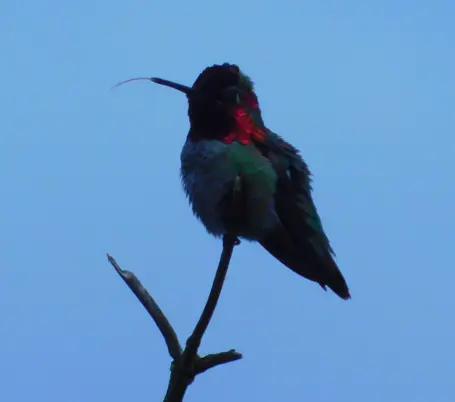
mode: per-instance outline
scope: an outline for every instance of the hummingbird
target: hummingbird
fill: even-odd
[[[237,237],[257,242],[281,263],[299,275],[320,285],[325,291],[327,287],[344,300],[351,298],[347,284],[334,259],[335,255],[323,227],[312,196],[311,175],[310,170],[297,149],[265,125],[253,81],[234,64],[226,63],[209,66],[204,69],[191,87],[161,78],[145,78],[159,84],[184,92],[188,100],[189,131],[181,153],[181,175],[182,185],[194,213],[210,234],[216,237],[222,237],[232,230],[227,203],[237,176],[242,180],[240,210],[235,227]]]

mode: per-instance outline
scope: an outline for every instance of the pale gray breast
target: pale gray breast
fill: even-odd
[[[235,178],[235,172],[227,170],[220,164],[216,163],[226,153],[228,145],[216,140],[209,140],[193,141],[188,139],[183,148],[181,154],[181,175],[183,188],[191,204],[194,214],[202,221],[208,232],[216,236],[220,236],[226,233],[219,208],[219,204],[222,198],[230,188]]]

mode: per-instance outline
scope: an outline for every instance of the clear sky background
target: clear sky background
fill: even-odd
[[[142,81],[111,91],[110,86],[129,77],[155,75],[191,84],[206,65],[228,61],[236,63],[255,80],[266,124],[299,148],[314,173],[315,199],[354,298],[347,303],[287,270],[257,245],[244,243],[236,250],[220,304],[202,345],[203,354],[235,348],[244,354],[244,360],[214,369],[198,378],[189,391],[187,401],[453,402],[455,362],[454,268],[453,257],[455,218],[455,116],[455,4],[451,1],[233,1],[224,3],[201,0],[178,2],[83,0],[73,2],[0,0],[1,91],[0,170],[0,321],[0,402],[116,402],[161,400],[167,386],[170,360],[160,334],[149,317],[106,260],[107,251],[124,267],[133,270],[157,299],[184,341],[196,322],[208,293],[221,247],[192,215],[179,183],[179,158],[188,128],[186,99],[179,93]]]

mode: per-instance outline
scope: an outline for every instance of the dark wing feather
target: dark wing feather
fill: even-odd
[[[297,150],[276,134],[270,132],[266,143],[258,146],[266,157],[270,160],[277,174],[277,189],[275,197],[275,207],[282,226],[261,241],[261,245],[285,265],[302,276],[319,283],[325,289],[325,284],[343,299],[350,298],[349,290],[343,276],[333,258],[333,252],[328,239],[324,231],[311,194],[310,172]]]

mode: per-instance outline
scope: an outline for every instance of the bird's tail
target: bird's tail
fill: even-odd
[[[303,250],[296,247],[286,232],[282,228],[278,228],[261,240],[260,244],[271,254],[286,266],[298,274],[321,285],[324,290],[328,287],[341,298],[346,300],[351,298],[348,286],[343,276],[336,263],[328,251],[325,256],[316,255],[313,249],[309,247]]]
[[[342,299],[347,300],[351,298],[350,292],[348,286],[344,277],[332,257],[330,256],[331,261],[327,264],[330,264],[329,273],[326,278],[325,283],[328,287]]]

